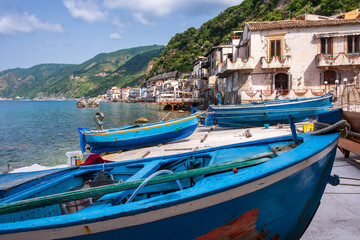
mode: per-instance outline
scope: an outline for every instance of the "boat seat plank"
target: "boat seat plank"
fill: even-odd
[[[51,170],[33,172],[23,173],[5,173],[0,175],[0,191],[6,191],[11,188],[21,185],[28,182],[60,172],[67,171],[63,169],[49,169]]]
[[[27,189],[27,190],[21,192],[21,194],[15,194],[8,197],[0,201],[1,204],[24,200],[24,199],[29,198],[43,191],[63,182],[76,177],[77,176],[92,172],[95,170],[93,169],[84,169],[78,168],[73,171],[72,171],[61,176],[57,177],[42,184],[39,184]]]
[[[136,173],[128,179],[125,182],[137,180],[148,177],[149,176],[157,170],[158,170],[161,165],[162,160],[158,160],[156,161],[152,161],[147,164],[141,169]],[[117,204],[122,201],[125,197],[132,193],[135,190],[128,190],[124,191],[113,193],[108,194],[100,198],[98,201],[103,201],[105,200],[112,199],[112,204],[116,205]]]

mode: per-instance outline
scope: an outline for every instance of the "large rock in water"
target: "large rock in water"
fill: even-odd
[[[84,98],[80,98],[80,99],[77,103],[77,108],[83,108],[87,106],[87,104]]]
[[[90,98],[87,102],[87,107],[99,107],[99,99],[97,98]]]
[[[148,119],[147,119],[143,117],[140,118],[136,120],[135,119],[135,123],[149,123]]]

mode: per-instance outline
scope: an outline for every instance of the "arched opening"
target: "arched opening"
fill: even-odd
[[[324,72],[324,83],[326,80],[328,84],[335,84],[336,76],[336,72],[332,70],[328,70]]]
[[[279,90],[281,94],[287,94],[289,91],[289,78],[287,74],[283,73],[279,73],[275,75],[275,90]]]

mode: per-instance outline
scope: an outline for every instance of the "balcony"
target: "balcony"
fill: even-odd
[[[360,54],[358,53],[352,54],[348,54],[344,52],[341,52],[337,54],[328,54],[326,55],[321,53],[321,54],[316,55],[315,60],[317,68],[318,67],[340,66],[351,66],[360,65]]]
[[[208,61],[204,61],[202,62],[201,63],[200,68],[209,68],[210,66],[210,62]]]
[[[289,55],[285,55],[287,56],[283,56],[265,57],[261,57],[261,68],[264,69],[281,69],[290,68],[291,60],[291,56]]]
[[[220,77],[223,78],[227,77],[232,73],[236,71],[243,70],[253,70],[255,66],[254,59],[253,57],[248,57],[250,58],[237,58],[235,62],[233,62],[229,59],[228,59],[222,63],[218,64],[216,70],[215,74]]]
[[[208,78],[209,76],[210,75],[206,72],[207,73],[202,73],[200,74],[200,78]]]

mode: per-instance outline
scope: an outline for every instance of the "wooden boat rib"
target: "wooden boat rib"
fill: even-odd
[[[93,130],[81,128],[78,128],[80,136],[80,146],[82,151],[85,152],[85,148],[86,144],[89,144],[91,148],[91,152],[96,153],[107,152],[125,149],[135,148],[169,142],[188,137],[194,132],[198,124],[198,116],[194,114],[187,117],[156,123],[131,126],[128,126],[120,128],[101,130]]]
[[[298,134],[299,145],[293,144],[291,136],[287,136],[225,146],[174,155],[89,166],[74,167],[61,170],[63,174],[43,171],[35,175],[48,180],[41,182],[37,179],[22,178],[20,174],[5,178],[9,181],[0,201],[0,239],[90,239],[102,239],[117,237],[135,239],[173,239],[259,238],[265,234],[270,238],[299,239],[315,213],[329,178],[335,155],[338,133],[323,135]],[[79,196],[65,199],[71,203],[59,203],[52,198],[59,199],[63,196],[73,196],[77,194],[78,185],[85,185],[90,181],[95,182],[100,174],[112,180],[105,186],[81,190]],[[117,188],[112,192],[102,192],[98,198],[93,197],[93,204],[78,208],[75,212],[65,211],[81,200],[75,198],[88,198],[93,190]],[[133,202],[125,202],[144,179],[162,170],[170,170],[175,174],[153,177],[153,185],[147,185],[135,196]],[[9,206],[19,206],[45,198],[49,197],[49,202],[34,206],[10,210]],[[180,181],[183,191],[179,189],[175,179]]]
[[[328,94],[323,96],[308,98],[304,98],[272,101],[257,103],[238,105],[233,105],[211,106],[206,117],[202,122],[205,126],[210,126],[217,124],[221,127],[233,127],[264,125],[264,123],[270,124],[285,123],[288,121],[287,115],[292,115],[295,121],[301,121],[305,120],[310,116],[317,115],[327,111],[331,105],[332,99],[332,95]]]

